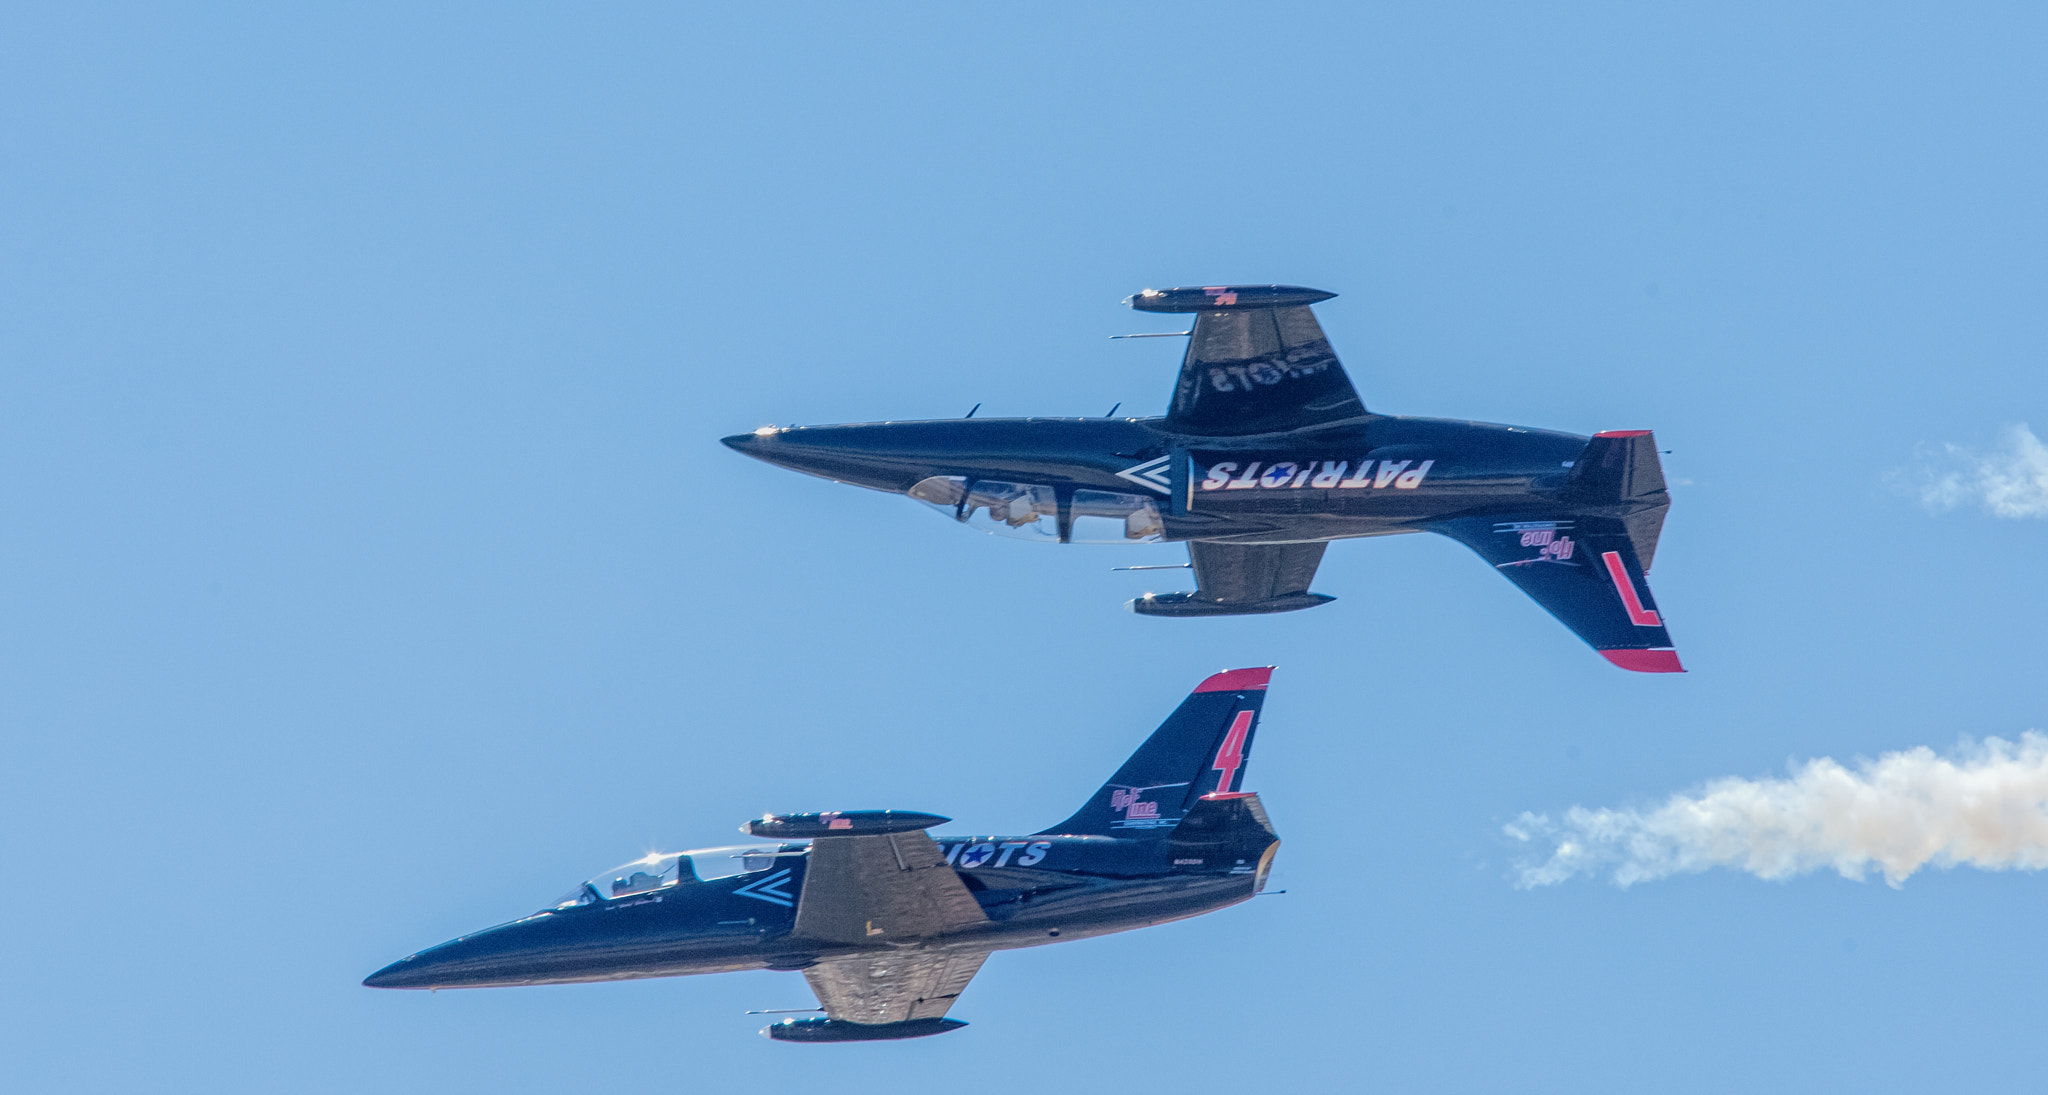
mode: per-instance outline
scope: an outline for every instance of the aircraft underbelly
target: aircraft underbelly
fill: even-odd
[[[1248,874],[1211,876],[1177,876],[1131,880],[1102,880],[1017,900],[995,890],[984,897],[990,922],[985,926],[928,938],[912,946],[921,949],[1011,950],[1115,933],[1192,917],[1251,898],[1254,883]],[[877,947],[799,945],[800,941],[785,936],[756,942],[732,940],[712,951],[695,941],[635,955],[613,954],[528,972],[490,984],[509,985],[594,982],[776,968],[800,949],[800,958],[814,960],[842,959],[891,948]]]
[[[529,975],[467,984],[460,987],[493,987],[589,983],[745,971],[766,968],[770,963],[763,955],[752,954],[742,957],[730,957],[714,960],[700,955],[624,963],[607,962],[593,966],[583,965],[567,965],[557,968],[535,971]]]

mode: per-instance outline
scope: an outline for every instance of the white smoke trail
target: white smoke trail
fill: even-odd
[[[1504,831],[1518,841],[1549,846],[1547,859],[1520,864],[1518,886],[1530,889],[1609,869],[1618,886],[1717,867],[1739,868],[1764,879],[1778,879],[1827,867],[1858,881],[1873,867],[1895,888],[1925,864],[2028,870],[2048,868],[2048,735],[2029,730],[2017,743],[1991,738],[1981,744],[1964,743],[1947,757],[1921,747],[1856,761],[1852,769],[1826,757],[1794,765],[1787,779],[1723,778],[1648,810],[1571,808],[1557,824],[1544,815],[1524,813]]]
[[[1915,474],[1894,473],[1891,481],[1932,509],[1951,509],[1966,503],[1977,503],[1993,515],[2007,518],[2048,517],[2048,447],[2023,423],[2007,428],[2002,447],[1985,455],[1956,444],[1946,444],[1940,457],[1924,457],[1922,466]]]

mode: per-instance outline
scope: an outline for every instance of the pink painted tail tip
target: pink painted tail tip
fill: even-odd
[[[1651,435],[1652,431],[1648,430],[1610,430],[1599,432],[1592,436],[1603,438],[1630,438]]]
[[[1612,649],[1598,651],[1616,667],[1635,672],[1652,673],[1685,673],[1674,648],[1659,649]]]
[[[1229,670],[1217,673],[1204,680],[1194,691],[1198,693],[1221,691],[1265,690],[1268,686],[1273,666]]]

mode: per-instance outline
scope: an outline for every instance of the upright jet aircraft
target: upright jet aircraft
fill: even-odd
[[[762,1033],[782,1041],[819,1042],[901,1039],[941,1033],[967,1025],[946,1013],[991,952],[1115,933],[1195,916],[1247,900],[1263,889],[1279,843],[1257,794],[1240,792],[1271,668],[1219,672],[1202,682],[1106,783],[1064,822],[1030,835],[931,837],[924,831],[951,819],[929,814],[886,810],[766,815],[741,829],[770,843],[649,855],[592,879],[538,913],[413,954],[369,976],[365,986],[428,989],[586,982],[755,969],[802,970],[825,1016],[776,1022]]]
[[[1195,315],[1170,408],[1160,418],[977,418],[760,429],[723,439],[726,445],[761,460],[829,479],[911,496],[960,522],[1003,535],[1060,543],[1186,541],[1196,590],[1144,595],[1128,607],[1153,616],[1212,616],[1293,611],[1333,600],[1308,588],[1330,540],[1414,532],[1435,532],[1466,544],[1616,666],[1644,673],[1683,671],[1646,579],[1669,502],[1652,433],[1642,429],[1583,435],[1473,422],[1368,413],[1309,307],[1335,294],[1300,287],[1271,285],[1146,290],[1126,302],[1140,311]]]

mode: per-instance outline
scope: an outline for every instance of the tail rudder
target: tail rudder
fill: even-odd
[[[1272,667],[1227,670],[1205,679],[1091,798],[1067,820],[1041,832],[1048,834],[1139,836],[1155,831],[1162,835],[1172,830],[1203,795],[1235,792],[1242,783]]]

